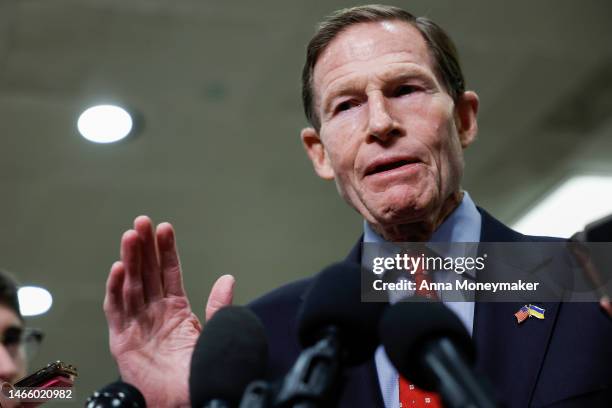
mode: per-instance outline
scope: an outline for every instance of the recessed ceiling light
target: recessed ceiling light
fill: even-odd
[[[23,316],[33,316],[45,313],[51,308],[52,302],[52,297],[48,290],[41,287],[31,286],[25,286],[18,289],[18,296],[20,311]]]
[[[129,113],[124,109],[118,106],[112,105],[98,105],[89,108],[82,113],[79,118],[77,124],[78,129],[81,135],[86,139],[96,143],[110,143],[118,141],[126,137],[131,131],[133,127],[133,120]]]
[[[612,176],[594,175],[583,175],[570,178],[545,197],[524,215],[512,227],[523,234],[556,236],[566,238],[583,229],[589,223],[612,213]]]

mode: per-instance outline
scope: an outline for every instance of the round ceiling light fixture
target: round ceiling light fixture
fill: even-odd
[[[52,297],[49,291],[41,287],[33,286],[24,286],[18,289],[18,296],[20,312],[24,316],[33,316],[43,314],[47,312],[51,308],[53,301]]]
[[[119,141],[129,135],[133,128],[134,124],[132,117],[124,108],[114,105],[97,105],[89,108],[82,112],[78,119],[77,126],[80,133],[87,140],[97,143],[111,143]]]

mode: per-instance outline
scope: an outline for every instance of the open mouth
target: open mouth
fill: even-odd
[[[408,165],[418,163],[418,160],[399,160],[391,162],[385,163],[374,166],[366,172],[366,176],[367,176],[392,170]]]

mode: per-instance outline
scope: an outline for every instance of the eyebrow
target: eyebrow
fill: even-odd
[[[343,83],[334,86],[331,90],[326,96],[323,102],[323,110],[328,111],[331,107],[332,103],[335,99],[339,97],[357,94],[363,90],[363,86],[361,84],[351,81],[343,81]]]

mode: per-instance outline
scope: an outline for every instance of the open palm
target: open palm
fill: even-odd
[[[202,326],[194,313],[185,294],[173,228],[169,223],[161,223],[154,233],[151,219],[142,215],[134,220],[134,229],[124,232],[121,242],[121,261],[115,262],[111,268],[107,284],[104,308],[109,327],[110,350],[116,361],[123,380],[135,386],[144,394],[148,407],[176,407],[189,406],[188,383],[190,359]],[[217,309],[231,303],[234,280],[231,276],[223,276],[215,284],[209,298],[206,314],[208,320]]]

